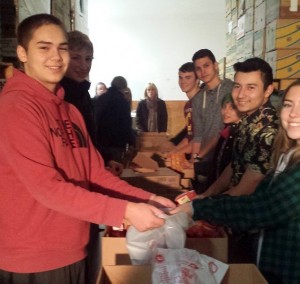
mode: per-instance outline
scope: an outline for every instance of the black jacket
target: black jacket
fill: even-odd
[[[149,132],[148,129],[148,121],[149,111],[147,106],[146,99],[142,99],[138,104],[136,112],[136,123],[138,130],[142,131],[143,132]],[[167,130],[168,115],[167,112],[166,104],[163,100],[159,99],[158,98],[157,107],[157,122],[158,132],[166,132]]]
[[[65,77],[61,80],[61,84],[65,91],[65,95],[64,100],[72,104],[79,110],[83,117],[89,134],[91,138],[94,145],[97,146],[96,135],[96,127],[94,114],[92,102],[90,95],[88,91],[90,87],[90,82],[86,81],[80,83],[69,78]]]
[[[220,135],[218,142],[215,149],[213,161],[210,173],[208,180],[208,184],[210,185],[215,181],[216,181],[226,167],[228,166],[232,159],[232,152],[234,140],[235,135],[238,130],[238,123],[231,123],[229,126],[229,134],[227,138],[225,138]]]
[[[129,105],[125,98],[123,94],[115,88],[110,87],[106,93],[94,99],[94,105],[97,129],[97,133],[96,133],[98,144],[102,146],[100,146],[100,151],[104,156],[108,156],[109,152],[109,148],[125,148],[127,144],[131,145],[134,144],[134,137],[132,127],[131,115]]]

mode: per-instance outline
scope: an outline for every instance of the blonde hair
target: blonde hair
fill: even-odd
[[[283,128],[281,122],[280,123],[278,133],[274,142],[273,148],[272,163],[272,167],[275,168],[281,155],[282,154],[288,152],[291,148],[295,148],[296,149],[294,153],[289,162],[288,166],[290,166],[299,162],[300,162],[300,146],[297,146],[297,141],[288,137],[287,132]],[[282,99],[282,103],[284,101],[290,89],[296,86],[300,86],[300,80],[296,80],[298,81],[295,81],[291,84],[289,86],[286,90]],[[281,108],[282,110],[282,105]]]
[[[156,98],[158,98],[158,90],[155,84],[153,83],[148,83],[146,87],[144,92],[144,96],[146,99],[149,98],[147,94],[147,89],[155,89],[156,93]]]
[[[79,31],[75,30],[75,31],[68,32],[68,41],[69,49],[72,50],[78,50],[85,49],[93,53],[93,45],[88,36],[85,34]]]

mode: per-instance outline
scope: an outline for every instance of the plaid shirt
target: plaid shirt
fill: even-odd
[[[193,219],[197,220],[201,219],[215,224],[224,225],[237,230],[264,229],[264,236],[259,265],[262,273],[273,273],[286,284],[300,284],[300,170],[300,164],[293,166],[274,177],[270,174],[265,177],[252,195],[235,197],[223,195],[204,199],[198,199],[193,201],[194,212]]]

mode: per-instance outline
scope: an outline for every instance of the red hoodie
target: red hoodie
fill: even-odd
[[[105,170],[103,160],[92,144],[87,132],[83,119],[77,109],[63,100],[64,92],[60,87],[55,95],[39,83],[18,70],[14,70],[14,75],[6,84],[0,96],[0,219],[0,269],[14,272],[25,273],[47,271],[68,265],[83,259],[86,255],[85,248],[88,242],[90,222],[117,226],[121,224],[127,203],[124,199],[142,201],[148,200],[151,194],[147,192],[129,185]]]

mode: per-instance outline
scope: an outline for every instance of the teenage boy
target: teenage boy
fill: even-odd
[[[217,180],[208,189],[202,196],[210,196],[219,194],[223,192],[232,195],[244,195],[253,193],[256,187],[266,174],[270,167],[271,148],[278,128],[278,120],[275,109],[270,102],[269,98],[273,91],[273,78],[272,69],[268,63],[259,58],[251,58],[243,62],[239,62],[234,65],[235,74],[232,95],[234,103],[237,108],[243,115],[235,137],[233,149],[232,161],[225,169]]]
[[[97,142],[96,135],[96,127],[94,111],[91,98],[89,93],[90,83],[87,79],[92,66],[93,54],[93,45],[88,36],[79,31],[68,32],[68,47],[70,56],[70,60],[65,77],[64,77],[60,83],[65,92],[64,100],[74,105],[80,112],[85,122],[87,130],[91,140],[99,151],[100,147]],[[88,275],[88,283],[96,283],[97,271],[99,268],[100,251],[99,244],[100,244],[99,237],[99,224],[91,224],[90,241],[88,248],[88,257],[87,261]],[[123,168],[122,164],[112,160],[105,160],[105,163],[113,174],[119,176],[122,172]]]
[[[105,170],[101,156],[95,149],[87,132],[84,121],[77,108],[64,101],[64,90],[59,84],[68,67],[69,59],[67,36],[62,22],[54,16],[47,14],[37,14],[24,19],[17,28],[17,55],[24,68],[24,73],[15,69],[12,78],[7,81],[0,96],[0,132],[5,134],[0,141],[0,216],[1,231],[6,233],[0,234],[0,284],[38,283],[85,283],[85,268],[86,248],[89,238],[90,223],[104,224],[120,226],[124,218],[141,231],[160,226],[165,222],[157,216],[163,211],[145,202],[160,204],[165,207],[174,207],[173,203],[167,199],[152,194],[129,185]]]
[[[87,129],[93,143],[101,153],[101,145],[98,145],[97,141],[95,116],[91,97],[89,93],[90,83],[87,79],[92,66],[93,54],[93,45],[88,36],[79,31],[72,31],[68,33],[68,42],[70,57],[70,62],[65,77],[62,79],[61,84],[65,91],[65,95],[64,99],[75,106],[81,113],[85,121]],[[106,164],[113,174],[118,175],[122,174],[123,166],[121,163],[109,159],[105,159]]]
[[[197,175],[207,176],[208,172],[211,167],[215,148],[219,139],[219,135],[224,126],[221,114],[221,103],[223,98],[226,94],[231,93],[233,82],[228,79],[221,80],[219,77],[219,73],[218,64],[213,53],[207,49],[198,50],[193,56],[192,60],[194,64],[195,71],[198,77],[204,84],[199,93],[195,97],[192,104],[193,112],[193,121],[194,133],[192,149],[192,161],[195,162],[195,170],[196,178],[197,180]],[[199,192],[204,191],[203,185],[197,189]]]
[[[269,98],[273,91],[273,78],[272,69],[268,63],[259,58],[251,58],[243,62],[236,63],[234,66],[235,73],[232,94],[235,106],[243,115],[238,128],[235,134],[231,162],[224,170],[220,176],[208,189],[201,197],[206,197],[216,195],[223,193],[234,196],[249,195],[253,193],[270,168],[270,161],[272,153],[272,147],[278,128],[278,120],[276,111],[270,102]],[[233,231],[229,239],[229,246],[230,250],[229,259],[230,262],[251,262],[255,263],[255,254],[259,235],[257,231],[245,232]]]
[[[195,96],[200,90],[199,84],[199,80],[196,75],[194,68],[193,62],[187,62],[180,67],[178,71],[178,82],[182,92],[185,92],[188,98],[188,100],[184,107],[185,127],[174,137],[167,143],[161,144],[161,150],[166,151],[170,150],[175,153],[182,153],[191,154],[191,143],[193,136],[192,113],[192,101]]]

